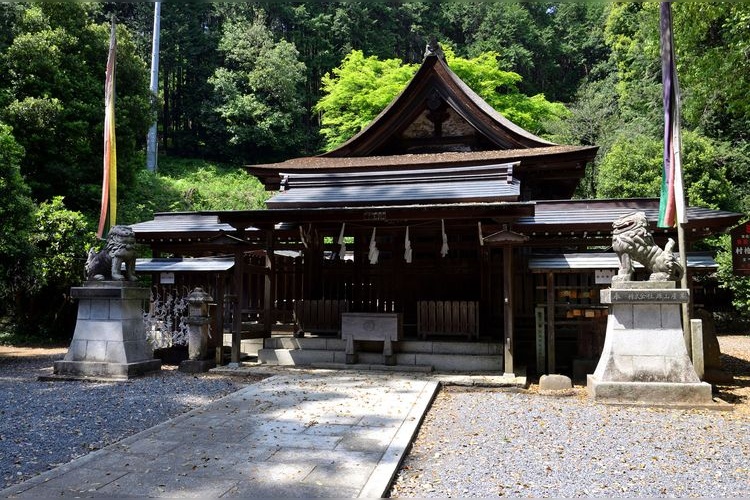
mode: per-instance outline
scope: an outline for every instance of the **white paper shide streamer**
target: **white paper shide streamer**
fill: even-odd
[[[345,235],[344,237],[345,229],[345,223],[342,223],[342,225],[340,233],[338,240],[338,244],[340,245],[339,254],[339,259],[343,261],[344,259],[345,261],[346,253]]]
[[[405,245],[404,258],[407,263],[411,263],[412,261],[412,250],[409,235],[409,228],[407,225],[406,229],[405,238]]]
[[[441,252],[441,256],[444,257],[448,254],[449,249],[447,237],[445,230],[444,220],[442,218],[441,220],[442,242]]]
[[[373,228],[371,239],[369,246],[369,251],[368,255],[370,264],[378,264],[379,251],[376,244],[376,228]]]

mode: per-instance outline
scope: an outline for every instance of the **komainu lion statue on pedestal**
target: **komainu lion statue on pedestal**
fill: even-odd
[[[106,281],[112,280],[117,281],[136,281],[135,270],[136,255],[135,250],[136,242],[133,230],[129,226],[116,225],[111,228],[108,234],[104,248],[98,252],[91,248],[88,254],[87,262],[85,267],[87,280]],[[125,262],[125,274],[122,273],[122,266]]]
[[[643,212],[634,212],[613,221],[612,246],[619,259],[619,270],[617,275],[613,277],[613,282],[632,281],[633,277],[633,261],[638,262],[651,271],[649,281],[676,281],[682,278],[684,271],[683,267],[675,257],[673,251],[675,243],[670,237],[663,250],[657,246],[648,230],[648,222]]]

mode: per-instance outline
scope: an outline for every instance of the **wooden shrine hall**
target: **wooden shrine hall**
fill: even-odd
[[[150,246],[154,258],[139,263],[158,283],[161,271],[172,267],[184,282],[203,286],[217,301],[215,328],[232,332],[232,361],[239,361],[241,340],[250,336],[263,337],[266,349],[278,349],[271,334],[283,330],[300,336],[310,335],[346,341],[346,361],[353,361],[352,343],[373,357],[382,349],[386,360],[400,365],[412,348],[421,353],[420,342],[440,343],[441,360],[474,343],[495,356],[482,365],[444,365],[460,371],[571,373],[599,359],[607,310],[599,304],[599,291],[619,266],[610,246],[612,221],[635,210],[645,212],[658,245],[677,235],[674,230],[656,229],[658,199],[571,200],[597,147],[556,145],[517,126],[495,111],[450,70],[438,46],[429,48],[423,63],[406,88],[371,124],[338,148],[322,155],[247,167],[273,194],[264,210],[175,213],[160,213],[152,220],[132,225],[138,242]],[[694,243],[735,226],[742,215],[689,206],[685,228],[689,276],[716,270],[711,255],[689,252]],[[702,291],[694,295],[696,304],[710,308],[710,297]]]

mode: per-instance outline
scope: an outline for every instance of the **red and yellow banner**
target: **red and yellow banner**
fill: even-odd
[[[103,237],[108,215],[110,228],[116,224],[117,197],[117,176],[116,153],[115,122],[115,84],[116,50],[115,23],[113,18],[111,28],[110,41],[105,80],[105,102],[103,178],[100,216],[97,234],[99,238]]]

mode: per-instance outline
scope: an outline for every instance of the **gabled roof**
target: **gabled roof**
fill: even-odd
[[[570,198],[584,174],[586,164],[593,160],[598,148],[594,146],[564,146],[547,141],[516,125],[496,111],[464,83],[448,66],[439,51],[427,53],[422,65],[403,91],[363,130],[333,151],[320,155],[293,159],[278,163],[246,166],[247,172],[259,178],[268,191],[280,189],[280,174],[321,173],[334,173],[393,170],[477,166],[511,162],[519,162],[513,173],[521,183],[524,200]]]
[[[365,128],[339,147],[322,156],[335,157],[366,156],[392,153],[393,148],[390,144],[424,113],[431,112],[435,115],[434,122],[447,118],[445,114],[448,108],[454,112],[481,137],[484,150],[496,149],[500,150],[555,146],[555,144],[538,137],[511,122],[495,110],[461,80],[448,66],[443,56],[433,52],[426,55],[422,65],[404,90]],[[441,134],[447,138],[448,134]]]

